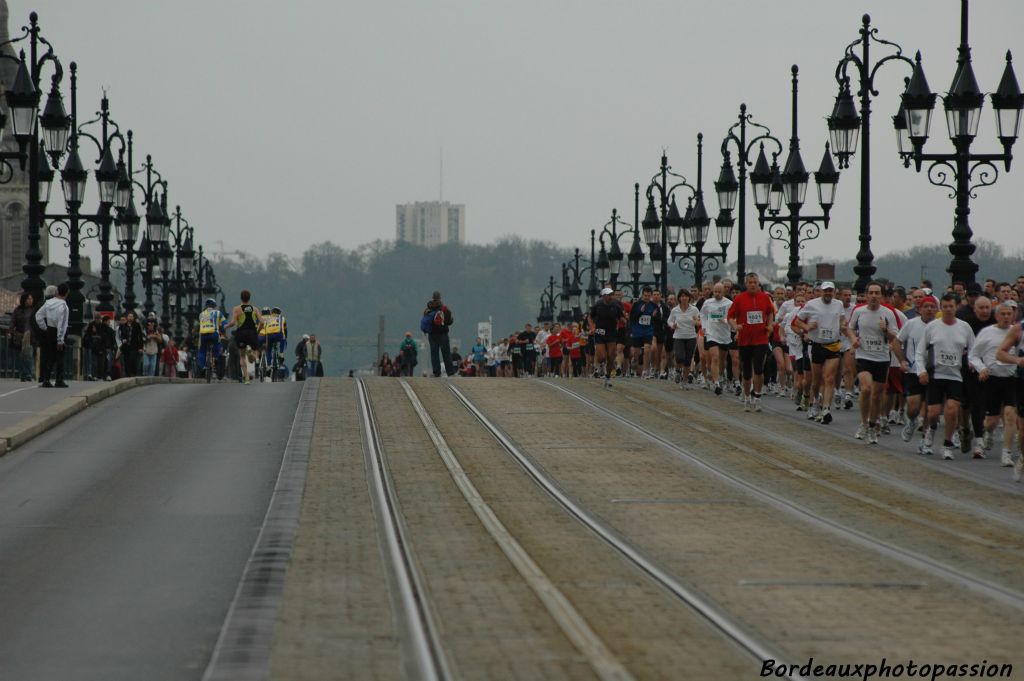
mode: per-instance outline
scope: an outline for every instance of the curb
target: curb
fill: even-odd
[[[100,401],[136,387],[157,384],[180,383],[194,383],[196,379],[182,379],[162,377],[132,377],[101,384],[84,389],[48,407],[19,423],[0,430],[0,457],[4,455]]]

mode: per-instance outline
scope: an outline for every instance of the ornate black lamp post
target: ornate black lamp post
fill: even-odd
[[[569,287],[570,305],[573,321],[582,322],[583,314],[581,297],[583,293],[581,287],[584,274],[590,272],[590,279],[586,290],[588,307],[593,305],[600,291],[595,275],[594,246],[595,231],[591,230],[591,259],[589,265],[581,266],[579,248],[575,249],[573,262],[562,265],[573,274]]]
[[[13,132],[19,144],[19,150],[15,156],[21,168],[28,166],[29,199],[28,214],[28,244],[23,271],[26,275],[21,288],[31,294],[36,306],[42,303],[45,284],[41,277],[45,269],[42,263],[43,255],[40,246],[43,206],[48,197],[53,177],[52,167],[45,157],[48,152],[53,166],[58,165],[60,158],[66,150],[71,121],[64,111],[58,87],[63,79],[63,69],[50,43],[40,35],[37,13],[31,12],[29,26],[22,28],[22,35],[4,44],[11,45],[27,39],[29,43],[29,54],[27,60],[23,51],[20,56],[18,70],[12,86],[5,95],[11,118]],[[48,62],[52,65],[51,89],[42,116],[37,117],[43,71]],[[9,169],[10,154],[3,154],[4,164]],[[45,154],[39,136],[41,128],[45,141]],[[10,181],[13,173],[0,181]],[[14,59],[9,55],[0,54],[3,58]],[[40,55],[40,46],[46,50]]]
[[[561,271],[561,275],[562,283],[560,293],[558,294],[559,300],[559,312],[557,316],[557,321],[563,325],[572,319],[571,300],[571,296],[567,265],[562,262]]]
[[[822,226],[827,230],[829,223],[829,213],[834,201],[839,175],[832,160],[828,142],[819,170],[815,173],[815,177],[822,214],[817,216],[802,215],[801,210],[804,204],[809,177],[800,153],[798,131],[798,66],[792,65],[792,134],[785,166],[780,175],[778,169],[777,158],[773,158],[771,182],[767,183],[759,160],[751,177],[762,230],[767,224],[771,238],[783,242],[789,250],[789,267],[786,280],[792,284],[799,282],[802,276],[799,253],[805,241],[817,239]],[[789,210],[789,216],[780,216],[783,201]]]
[[[602,286],[607,285],[615,289],[621,273],[622,262],[625,257],[619,245],[619,239],[623,236],[634,232],[633,226],[621,219],[618,214],[617,209],[612,209],[611,218],[602,228],[598,237],[600,248],[596,262],[597,276]],[[610,243],[609,249],[605,248],[605,239],[606,235]],[[627,226],[630,230],[619,230],[620,225]]]
[[[660,172],[654,176],[647,190],[648,207],[642,224],[645,238],[651,249],[655,275],[663,295],[667,295],[667,263],[679,263],[681,271],[690,271],[694,274],[695,284],[700,287],[705,271],[717,271],[720,261],[725,261],[727,248],[731,238],[733,225],[732,219],[728,217],[717,225],[721,251],[706,251],[704,247],[707,241],[710,219],[706,210],[702,186],[703,135],[698,133],[698,178],[696,187],[690,184],[685,177],[671,171],[666,154],[662,155]],[[690,204],[685,217],[679,215],[674,192],[683,188],[690,191]],[[659,194],[661,219],[655,209],[654,192]],[[678,250],[681,235],[686,250]],[[680,180],[670,186],[670,176]]]
[[[949,189],[956,202],[952,244],[948,247],[953,257],[948,269],[953,282],[974,283],[978,266],[971,257],[977,247],[970,241],[973,233],[969,224],[970,199],[976,197],[976,189],[994,184],[1000,174],[995,164],[1001,162],[1008,173],[1012,159],[1012,147],[1018,136],[1024,100],[1012,64],[1010,52],[1006,56],[1006,65],[997,92],[990,96],[996,117],[997,135],[1003,147],[1003,153],[989,154],[972,153],[971,147],[977,134],[985,95],[981,92],[972,67],[970,46],[968,40],[968,0],[961,0],[961,43],[959,47],[956,71],[949,91],[943,99],[948,130],[955,152],[942,154],[924,153],[923,149],[929,135],[931,117],[937,96],[929,88],[918,52],[912,77],[902,97],[902,109],[905,116],[905,128],[897,124],[901,153],[907,166],[912,158],[919,173],[923,164],[929,163],[927,177],[932,184]],[[912,150],[903,145],[908,137]]]
[[[540,295],[540,312],[536,320],[541,323],[554,321],[555,279],[553,275],[549,277],[549,283],[547,287]]]
[[[167,250],[171,250],[171,246],[173,242],[173,262],[164,277],[169,280],[165,285],[164,293],[165,301],[169,301],[171,292],[175,295],[174,310],[174,332],[176,342],[180,344],[183,338],[182,317],[182,294],[187,292],[195,263],[195,253],[193,249],[193,229],[182,215],[180,206],[175,206],[174,224],[169,233],[170,241],[167,245]],[[165,327],[171,323],[169,317],[164,323]],[[164,302],[164,308],[168,308],[168,302]]]
[[[902,54],[902,47],[895,43],[877,38],[877,29],[871,27],[869,14],[864,14],[859,38],[848,45],[843,58],[839,61],[835,75],[839,90],[832,113],[827,119],[833,153],[839,161],[839,168],[848,168],[850,158],[856,153],[859,139],[864,139],[861,167],[859,244],[854,271],[857,275],[855,286],[856,292],[863,292],[873,277],[876,270],[870,245],[872,239],[870,217],[871,99],[879,94],[875,86],[875,76],[882,66],[892,61],[903,62],[913,67],[913,62]],[[872,42],[891,47],[895,52],[873,63],[871,59]],[[852,65],[858,79],[859,115],[853,100],[848,72]]]
[[[732,125],[722,143],[723,164],[715,188],[720,210],[719,215],[716,219],[716,226],[720,228],[733,226],[735,219],[732,214],[738,203],[739,223],[737,250],[737,280],[742,281],[746,273],[745,257],[746,241],[746,198],[747,168],[756,165],[749,158],[755,144],[760,144],[760,151],[758,161],[764,169],[768,168],[764,152],[764,141],[774,142],[780,154],[782,150],[782,143],[772,135],[769,128],[753,121],[751,115],[747,113],[746,104],[740,104],[739,122]],[[737,153],[738,179],[731,160],[729,148],[730,142],[735,145]],[[747,125],[756,126],[758,134],[751,139],[747,139]]]

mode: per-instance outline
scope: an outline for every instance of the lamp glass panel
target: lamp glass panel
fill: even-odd
[[[932,109],[911,109],[907,108],[905,113],[910,136],[916,138],[925,138],[929,137],[932,112]]]
[[[909,154],[913,152],[913,146],[910,137],[909,130],[904,127],[896,130],[897,136],[898,151],[901,155],[905,154]]]
[[[767,206],[769,202],[770,183],[752,183],[755,204],[759,206]]]
[[[46,149],[50,152],[56,152],[58,156],[63,154],[65,150],[70,132],[68,128],[60,127],[50,129],[43,127],[45,139]]]
[[[16,136],[28,136],[32,134],[36,113],[35,107],[30,107],[19,106],[17,107],[12,107],[10,111],[12,122],[12,127]]]
[[[610,259],[610,269],[612,277],[617,277],[621,271],[621,266],[622,262],[621,259]]]
[[[724,252],[732,240],[733,224],[731,223],[719,224],[717,226],[718,240]]]
[[[769,209],[776,212],[781,210],[784,191],[777,191],[778,188],[769,191]]]
[[[115,179],[110,181],[102,181],[98,183],[100,202],[107,204],[112,204],[116,197],[116,193],[117,183]]]
[[[969,108],[967,109],[947,109],[946,114],[947,126],[950,137],[954,139],[962,136],[971,137],[975,137],[978,131],[981,115],[981,108]]]
[[[792,183],[783,183],[783,192],[785,196],[785,204],[790,205],[795,204],[802,205],[805,199],[808,182],[796,182]]]
[[[43,203],[48,203],[50,196],[52,184],[52,181],[40,178],[39,183],[39,200]]]
[[[738,197],[738,189],[729,190],[717,191],[717,196],[720,209],[723,210],[730,211],[734,209],[736,205]]]
[[[823,206],[829,206],[833,205],[837,186],[838,183],[824,182],[817,184],[819,203]]]
[[[1022,112],[1018,109],[995,109],[997,131],[999,138],[1007,138],[1014,139],[1018,137]]]

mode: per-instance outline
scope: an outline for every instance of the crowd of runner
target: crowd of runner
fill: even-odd
[[[928,280],[909,288],[873,281],[861,295],[827,281],[767,289],[753,273],[739,287],[728,279],[667,295],[647,288],[632,302],[620,290],[605,289],[581,322],[529,324],[489,344],[478,338],[463,356],[453,348],[452,362],[462,376],[600,378],[610,388],[617,376],[673,381],[685,389],[702,389],[739,398],[746,411],[761,412],[764,394],[786,398],[810,420],[828,426],[840,410],[858,416],[855,437],[875,445],[886,435],[917,442],[918,453],[953,459],[957,450],[980,460],[998,446],[1001,465],[1014,468],[1014,479],[1020,481],[1024,468],[1019,452],[1024,431],[1024,309],[1019,304],[1024,292],[1024,276],[1013,284],[988,280],[984,284],[936,291]]]

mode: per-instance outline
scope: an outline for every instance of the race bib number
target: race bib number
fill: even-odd
[[[957,368],[960,368],[961,364],[961,353],[941,351],[937,353],[937,363],[942,366]]]
[[[535,346],[532,344],[527,344],[525,347],[526,351],[531,352],[535,350]]]
[[[819,336],[821,340],[826,341],[830,341],[834,339],[836,335],[835,330],[830,327],[823,327],[819,329]]]
[[[862,340],[862,345],[865,350],[872,352],[879,352],[883,351],[885,344],[882,339],[868,338]]]
[[[641,315],[639,318],[639,324],[643,326],[647,326],[651,325],[651,315]]]
[[[600,336],[604,336],[606,334],[606,330],[602,328],[599,328],[595,329],[596,334]]]
[[[578,342],[576,342],[571,345],[572,349],[579,349],[581,346],[582,345]]]
[[[746,315],[746,323],[752,325],[763,324],[764,320],[762,311],[748,311]]]
[[[518,347],[516,347],[512,349],[512,353],[515,354],[521,354],[521,349]]]
[[[713,321],[721,321],[725,319],[726,314],[723,312],[710,312],[709,315],[709,319]]]

